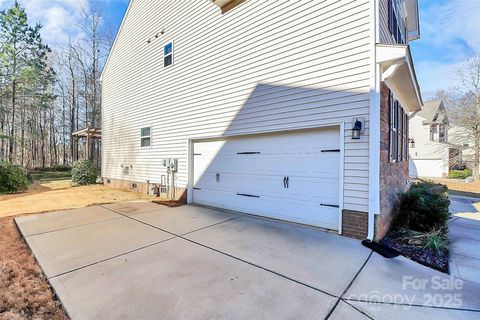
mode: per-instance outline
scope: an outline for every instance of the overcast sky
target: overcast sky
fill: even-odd
[[[413,57],[422,92],[426,101],[437,89],[445,89],[455,84],[456,76],[456,71],[467,57],[480,54],[480,0],[419,0],[421,38],[411,43]],[[115,31],[120,24],[128,4],[128,0],[18,0],[26,8],[30,21],[40,21],[44,27],[42,33],[47,43],[52,46],[58,46],[67,41],[69,37],[73,38],[77,37],[74,27],[82,15],[82,8],[93,6],[100,8],[103,12],[105,17],[104,23],[110,24]],[[14,0],[0,0],[0,7],[4,8],[12,4]]]

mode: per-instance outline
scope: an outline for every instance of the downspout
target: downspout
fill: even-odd
[[[376,61],[376,45],[379,41],[378,6],[378,0],[370,0],[370,14],[372,18],[370,23],[371,31],[371,53],[370,62],[372,74],[370,78],[370,124],[369,147],[369,198],[368,221],[368,227],[367,240],[373,240],[375,235],[375,215],[380,213],[380,124],[380,66]]]

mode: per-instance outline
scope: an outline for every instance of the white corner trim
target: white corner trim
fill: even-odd
[[[370,124],[369,147],[369,198],[368,221],[368,233],[367,238],[371,240],[374,238],[374,231],[375,215],[380,214],[380,64],[378,64],[376,55],[377,51],[377,44],[379,41],[379,18],[378,20],[379,11],[378,0],[371,0],[371,9],[370,13],[372,18],[370,23],[371,33],[371,42],[370,47],[371,51],[370,62],[371,69],[370,86]]]
[[[194,178],[193,174],[194,166],[194,143],[192,139],[188,139],[187,142],[187,170],[188,174],[187,179],[187,204],[189,204],[193,203],[193,182]]]
[[[345,152],[344,150],[345,146],[345,123],[341,122],[339,125],[340,135],[340,151],[339,162],[340,160],[339,167],[339,199],[338,230],[338,234],[342,234],[342,225],[344,202],[344,166],[345,160],[344,156]]]

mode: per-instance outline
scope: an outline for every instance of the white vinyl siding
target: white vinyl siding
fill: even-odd
[[[157,182],[165,171],[158,163],[161,158],[179,158],[178,187],[185,187],[188,179],[188,139],[229,136],[317,127],[345,122],[344,209],[368,211],[369,111],[369,85],[373,70],[370,64],[371,40],[369,0],[336,1],[247,1],[224,14],[211,1],[167,1],[133,0],[110,57],[103,78],[102,175],[109,178]],[[149,148],[139,148],[137,129],[147,122],[155,126],[155,143]],[[175,41],[175,63],[171,67],[163,68],[163,45],[171,39]],[[365,131],[360,140],[351,140],[352,117],[366,117]],[[134,166],[128,175],[122,174],[121,164]],[[161,30],[166,32],[148,45],[147,40]]]

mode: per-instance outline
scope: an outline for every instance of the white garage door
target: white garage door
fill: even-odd
[[[414,159],[410,158],[409,165],[409,175],[413,177],[442,177],[444,173],[448,175],[448,166],[444,165],[448,162],[445,162],[441,159]]]
[[[200,204],[222,208],[338,230],[339,204],[340,137],[338,128],[329,128],[315,131],[253,136],[223,140],[194,142],[194,151],[193,202]]]

